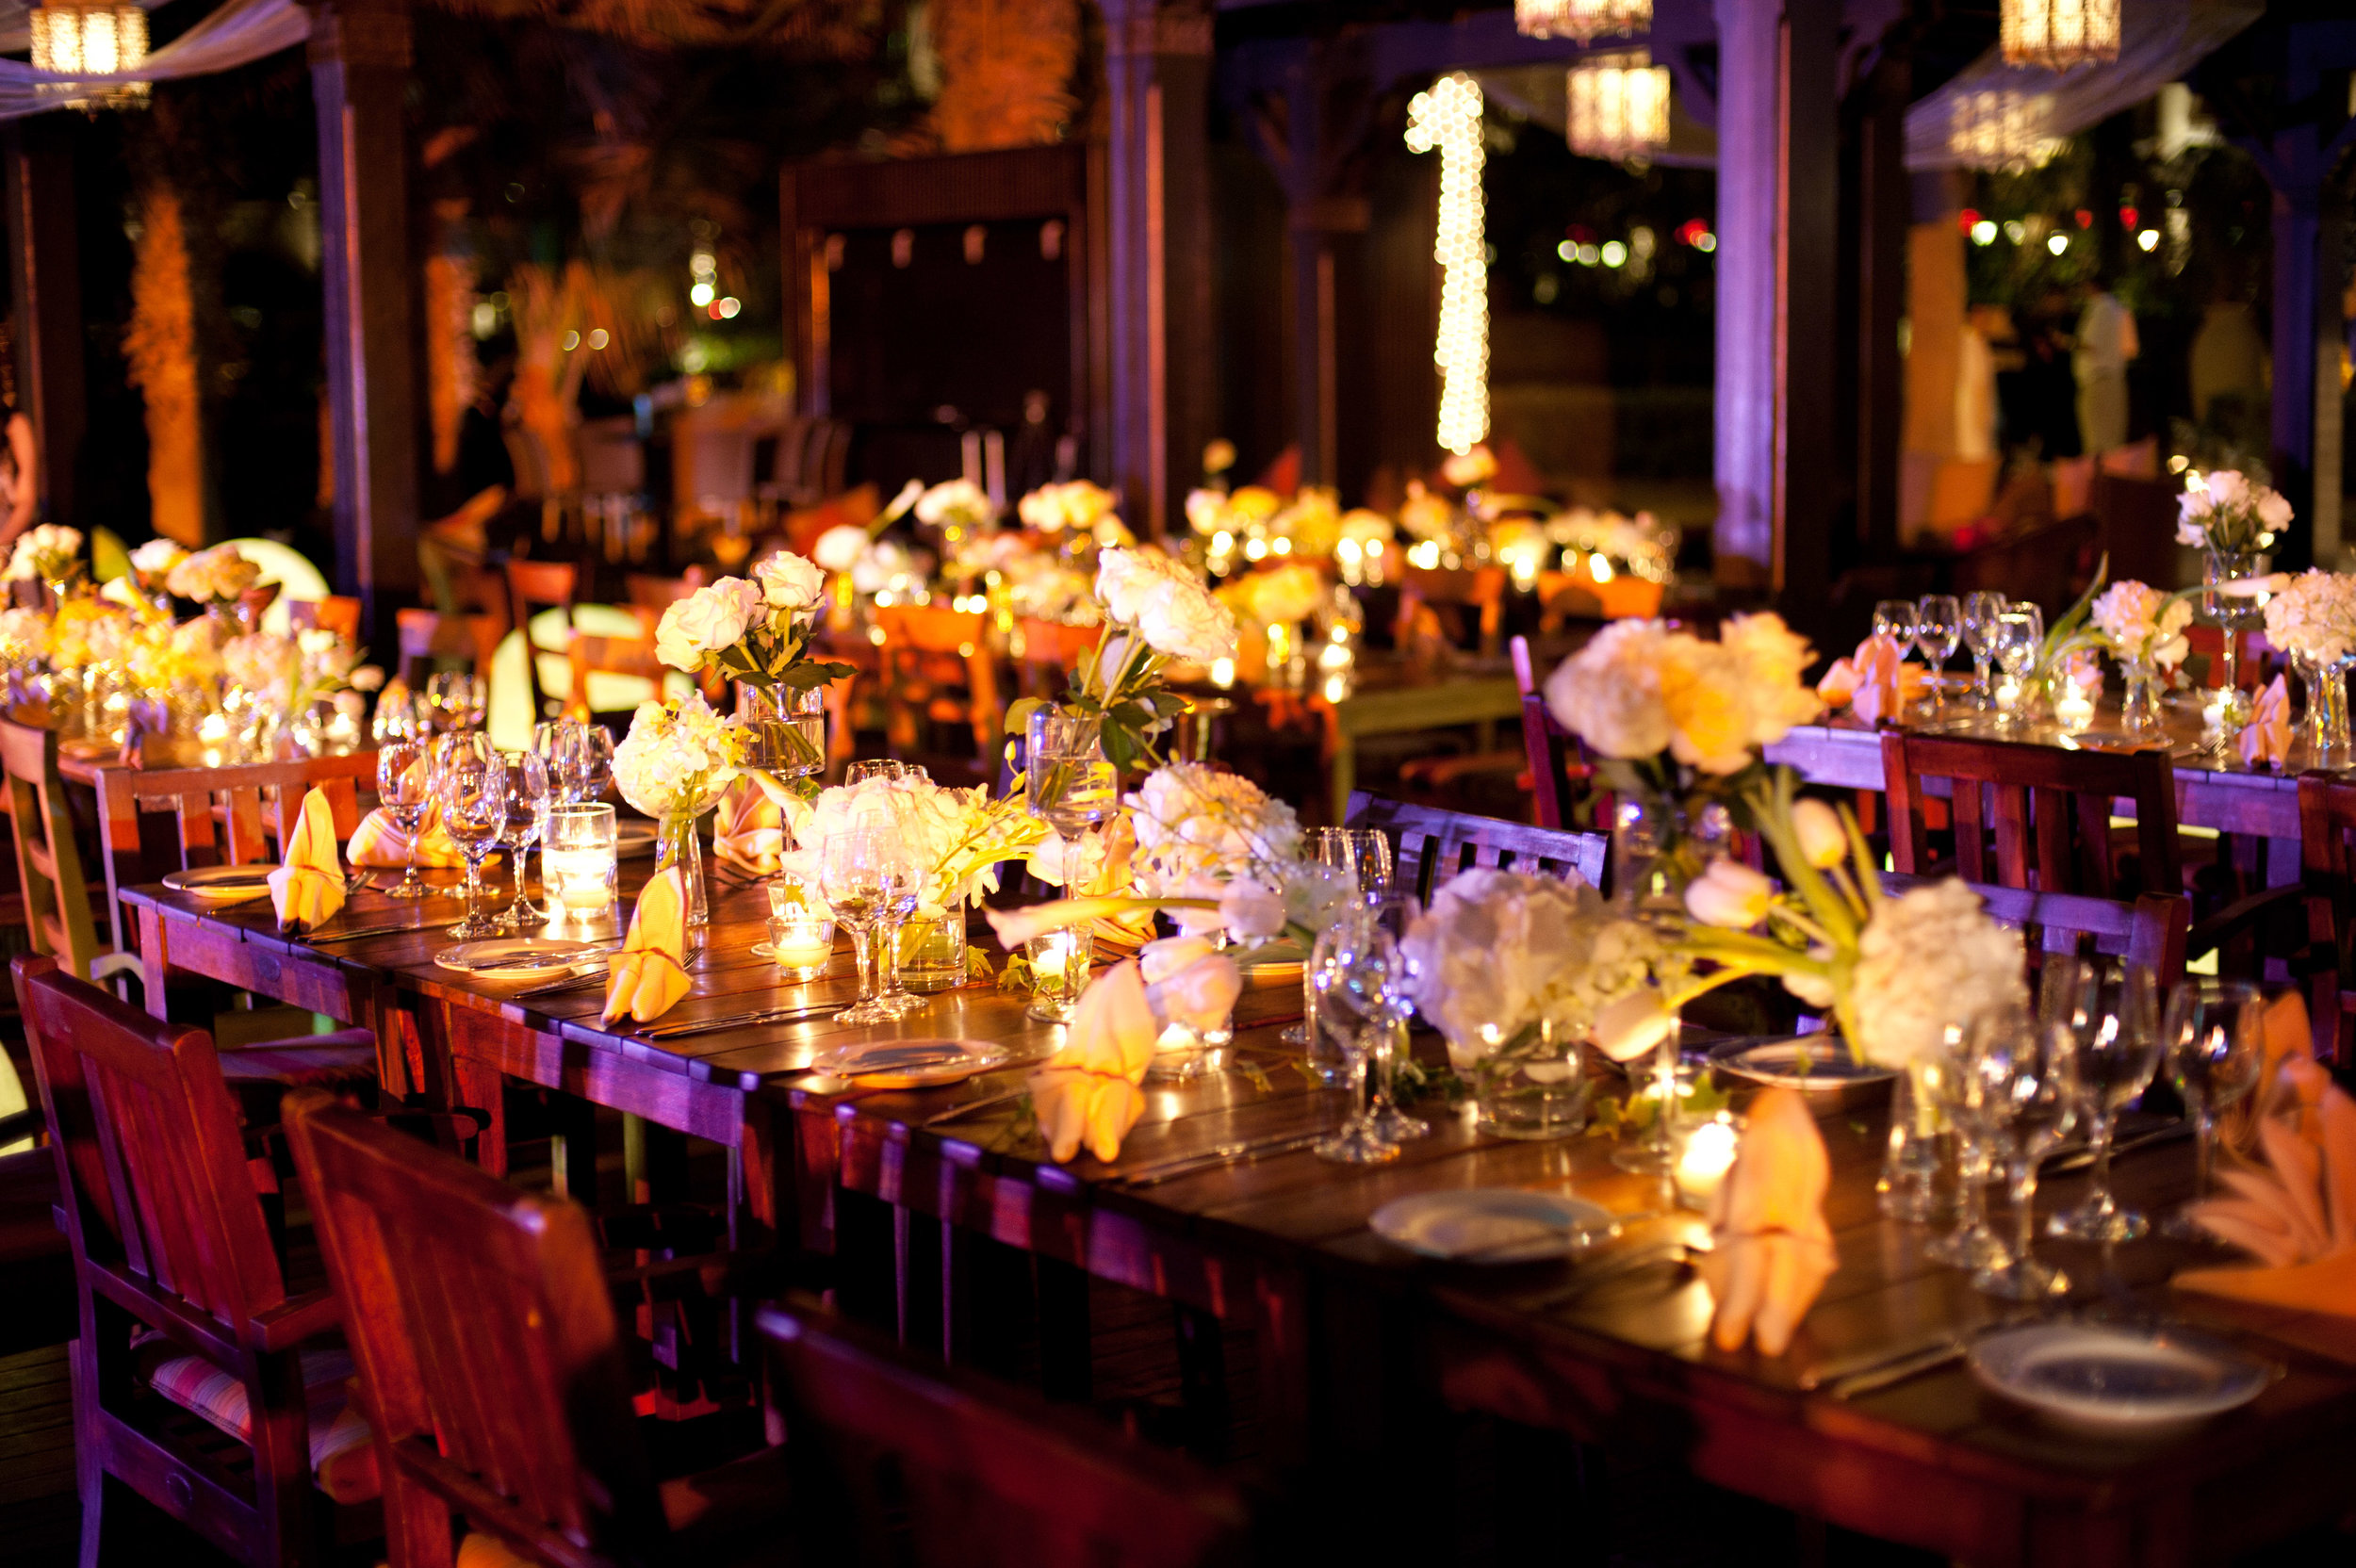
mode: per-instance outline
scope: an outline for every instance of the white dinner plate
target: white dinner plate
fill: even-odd
[[[1594,1245],[1594,1238],[1577,1241],[1567,1233],[1596,1230],[1611,1225],[1614,1216],[1599,1204],[1560,1193],[1514,1188],[1477,1188],[1426,1193],[1397,1200],[1377,1210],[1368,1222],[1376,1233],[1396,1245],[1427,1257],[1493,1264],[1523,1263],[1565,1257]]]
[[[598,944],[576,940],[538,938],[507,938],[458,943],[440,951],[434,959],[438,967],[481,978],[499,980],[551,976],[604,951]]]
[[[986,1041],[945,1038],[914,1038],[866,1042],[826,1051],[813,1059],[811,1069],[840,1078],[855,1078],[871,1087],[902,1088],[953,1084],[1003,1065],[1011,1057],[1006,1048]]]
[[[1754,1041],[1732,1041],[1711,1052],[1715,1065],[1749,1081],[1807,1090],[1830,1091],[1895,1079],[1895,1070],[1856,1061],[1843,1043],[1821,1034]]]
[[[653,825],[633,821],[623,821],[616,824],[616,858],[627,858],[652,852],[658,841],[657,830]]]
[[[1977,1339],[1967,1356],[1971,1371],[1983,1385],[2065,1425],[2112,1433],[2129,1433],[2189,1422],[2237,1407],[2256,1397],[2279,1374],[2273,1365],[2219,1342],[2186,1331],[2052,1320],[1995,1331]]]
[[[242,902],[269,896],[268,876],[280,868],[275,864],[248,863],[240,865],[196,868],[167,874],[162,880],[165,888],[221,904]]]

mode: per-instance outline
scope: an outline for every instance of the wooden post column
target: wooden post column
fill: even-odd
[[[1210,436],[1211,244],[1206,156],[1206,111],[1212,41],[1212,19],[1198,0],[1100,0],[1105,25],[1105,69],[1109,105],[1106,195],[1108,332],[1112,385],[1111,481],[1131,505],[1130,520],[1142,535],[1160,536],[1179,515],[1202,447]]]
[[[33,425],[40,465],[39,482],[53,521],[76,522],[75,475],[88,421],[74,170],[74,139],[82,128],[76,116],[52,112],[13,121],[8,127],[5,145],[8,225],[15,249],[11,293],[15,325],[16,403]]]
[[[417,580],[417,451],[413,375],[414,335],[407,267],[407,216],[402,97],[412,54],[407,0],[327,0],[318,9],[309,46],[319,146],[326,351],[335,480],[335,580],[338,591],[363,599],[366,633],[377,646],[390,646],[393,612],[414,595]]]

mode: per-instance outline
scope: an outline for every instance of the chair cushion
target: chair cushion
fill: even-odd
[[[381,1491],[374,1444],[368,1424],[348,1396],[354,1367],[349,1352],[339,1348],[301,1350],[300,1363],[306,1394],[310,1459],[317,1485],[338,1504],[353,1504],[376,1498]],[[140,1375],[153,1391],[241,1442],[251,1443],[251,1414],[248,1392],[242,1381],[202,1356],[188,1353],[159,1335],[136,1348],[136,1360]]]

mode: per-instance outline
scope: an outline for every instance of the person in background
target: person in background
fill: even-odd
[[[2140,354],[2134,316],[2104,285],[2087,285],[2075,336],[2071,366],[2077,387],[2077,412],[2084,451],[2097,455],[2127,444],[2129,416],[2127,364]]]
[[[0,391],[0,420],[5,420],[5,441],[0,441],[0,546],[8,545],[35,523],[39,504],[39,456],[30,420]]]

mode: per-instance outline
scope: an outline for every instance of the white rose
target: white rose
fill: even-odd
[[[1140,619],[1147,599],[1171,578],[1171,571],[1161,557],[1123,547],[1113,547],[1101,552],[1094,592],[1111,619],[1134,625]]]
[[[188,552],[173,540],[159,537],[144,543],[130,554],[130,564],[143,579],[167,574],[188,557]]]
[[[1661,694],[1659,673],[1661,648],[1666,634],[1660,622],[1628,620],[1607,625],[1586,646],[1557,668],[1545,684],[1544,693],[1548,709],[1559,722],[1605,757],[1628,760],[1651,757],[1668,748],[1676,732]]]
[[[664,612],[657,628],[657,656],[665,663],[690,674],[701,670],[711,656],[741,643],[753,620],[762,612],[762,589],[742,579],[727,578],[671,604]]]
[[[824,572],[816,564],[791,551],[778,551],[760,563],[754,573],[770,610],[797,612],[819,603],[824,592]]]
[[[1283,931],[1286,919],[1285,900],[1280,891],[1253,878],[1246,877],[1231,882],[1220,898],[1220,915],[1231,939],[1243,942],[1271,939]]]
[[[2256,508],[2260,520],[2268,530],[2279,531],[2287,527],[2293,518],[2293,510],[2287,499],[2276,490],[2266,489],[2261,493]]]
[[[1726,858],[1714,861],[1688,888],[1683,901],[1690,915],[1704,924],[1733,930],[1747,930],[1766,918],[1774,897],[1775,884],[1761,873],[1738,860]]]
[[[2250,487],[2244,474],[2233,470],[2218,470],[2207,476],[2205,489],[2213,506],[2220,508],[2236,507],[2249,499]]]
[[[1148,643],[1158,651],[1173,658],[1206,664],[1236,654],[1238,633],[1233,612],[1205,589],[1186,580],[1170,580],[1149,598],[1136,625]]]
[[[828,530],[818,538],[810,553],[818,565],[830,572],[846,572],[852,569],[867,550],[870,542],[867,531],[855,525],[843,524]]]

